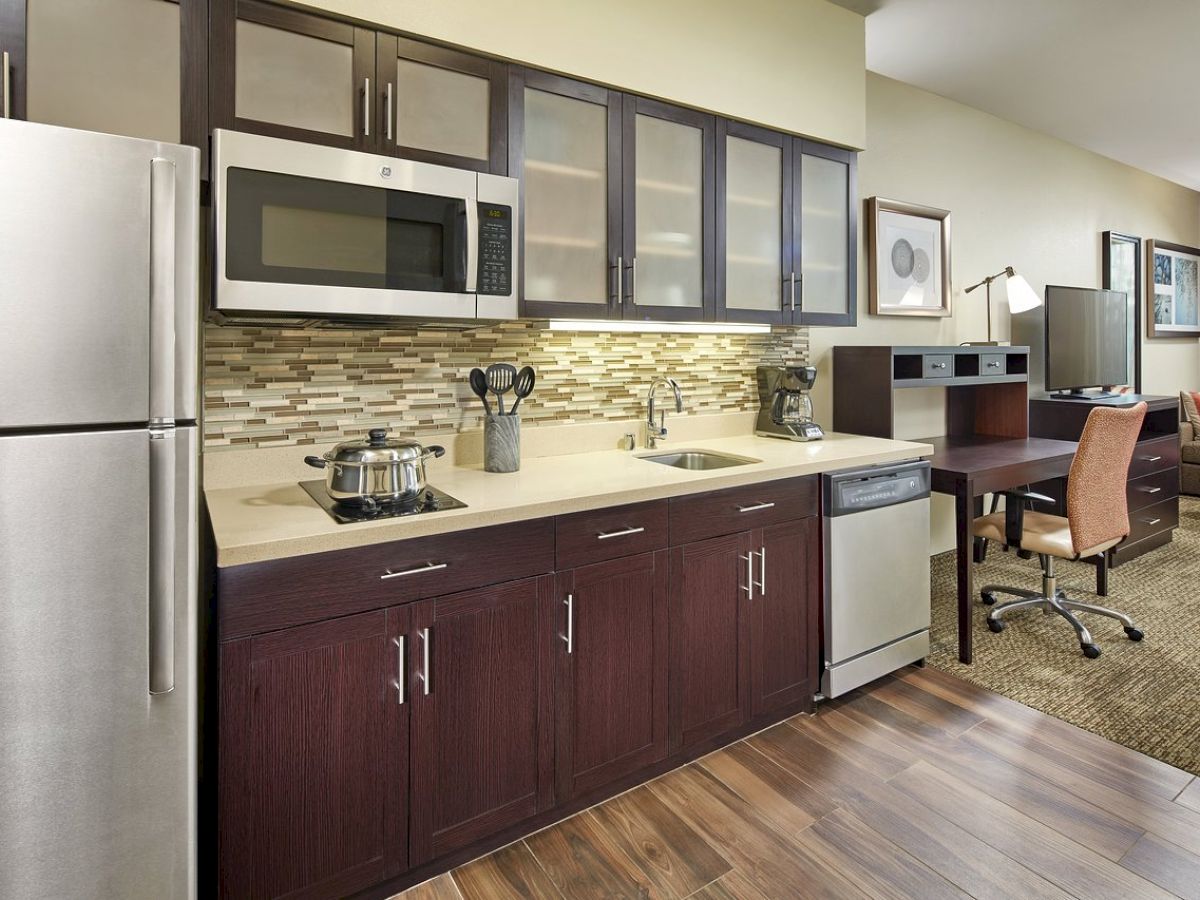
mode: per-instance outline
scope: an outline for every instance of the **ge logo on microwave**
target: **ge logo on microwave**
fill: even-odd
[[[380,168],[380,175],[385,178],[391,177],[392,173],[391,167],[385,165]]]

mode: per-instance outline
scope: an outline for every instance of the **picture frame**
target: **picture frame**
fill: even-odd
[[[1128,299],[1129,320],[1131,324],[1129,336],[1129,370],[1133,375],[1130,384],[1136,394],[1141,392],[1141,316],[1143,297],[1142,262],[1142,241],[1140,237],[1114,231],[1103,231],[1102,236],[1102,289],[1126,292]]]
[[[867,199],[869,312],[873,315],[933,317],[946,317],[952,314],[951,301],[950,211],[943,209],[877,197]]]
[[[1179,244],[1151,239],[1146,241],[1145,267],[1147,338],[1187,337],[1200,335],[1200,249]]]

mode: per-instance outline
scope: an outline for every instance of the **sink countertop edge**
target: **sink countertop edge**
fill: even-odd
[[[829,434],[825,441],[805,443],[751,436],[690,441],[679,447],[660,447],[652,454],[697,450],[754,458],[762,461],[707,470],[685,470],[645,462],[646,448],[636,451],[608,450],[526,460],[520,472],[500,475],[484,473],[480,467],[429,468],[429,481],[469,505],[464,509],[350,525],[338,525],[294,482],[205,490],[219,566],[223,568],[370,545],[705,492],[763,482],[930,456],[934,450],[929,444],[850,435]]]

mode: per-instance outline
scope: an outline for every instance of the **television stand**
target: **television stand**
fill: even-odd
[[[1082,389],[1073,389],[1068,391],[1052,393],[1047,396],[1051,399],[1056,399],[1099,402],[1120,400],[1128,395],[1107,391],[1090,392]]]

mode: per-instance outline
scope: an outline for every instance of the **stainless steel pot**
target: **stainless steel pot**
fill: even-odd
[[[386,429],[371,429],[367,438],[341,443],[323,456],[307,456],[304,461],[315,468],[326,469],[326,492],[335,500],[348,506],[372,508],[380,505],[405,502],[417,498],[426,488],[425,460],[445,454],[444,447],[434,445],[427,447],[412,438],[389,438]]]

